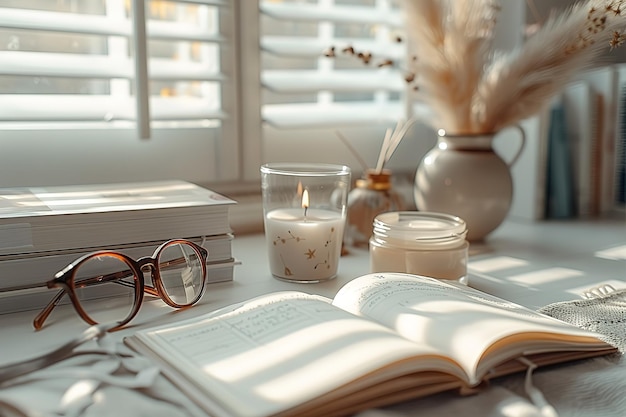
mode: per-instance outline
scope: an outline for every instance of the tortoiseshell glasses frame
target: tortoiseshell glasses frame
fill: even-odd
[[[204,293],[206,281],[206,262],[209,254],[206,249],[186,239],[172,239],[160,245],[152,255],[135,260],[120,251],[98,251],[87,254],[77,259],[55,275],[55,278],[45,283],[48,288],[61,288],[56,295],[34,319],[33,324],[36,330],[41,329],[52,311],[67,294],[75,310],[84,321],[91,325],[102,323],[97,317],[101,315],[119,315],[111,321],[116,322],[108,331],[117,330],[125,325],[135,317],[141,307],[145,293],[161,298],[168,305],[175,308],[182,308],[190,306],[198,302]],[[129,289],[124,295],[109,295],[109,299],[118,298],[118,302],[129,301],[124,296],[132,299],[127,314],[103,305],[107,299],[106,288],[107,284],[118,284],[112,287],[117,290],[125,288]],[[150,272],[152,285],[145,284],[144,272]]]

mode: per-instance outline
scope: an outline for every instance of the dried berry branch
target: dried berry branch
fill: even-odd
[[[395,67],[400,69],[404,74],[404,80],[417,91],[418,87],[416,83],[416,75],[414,71],[400,67],[400,64],[392,59],[387,57],[383,57],[375,60],[375,64],[378,68],[389,67]],[[347,45],[339,50],[342,55],[355,58],[361,61],[364,65],[368,65],[374,62],[374,58],[375,58],[371,52],[366,50],[357,50],[351,45]],[[335,46],[331,46],[326,50],[324,52],[324,56],[330,58],[334,58],[338,56],[337,47]],[[404,40],[399,36],[395,37],[396,42],[400,43]],[[412,61],[417,61],[417,56],[411,58]]]

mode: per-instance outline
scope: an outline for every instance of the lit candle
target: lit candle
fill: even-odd
[[[300,281],[321,281],[329,279],[336,275],[340,255],[344,224],[344,219],[339,212],[329,210],[309,208],[309,193],[305,188],[302,193],[302,201],[301,208],[280,208],[268,212],[265,219],[266,235],[268,240],[270,269],[273,275],[289,280]]]
[[[337,275],[347,211],[346,207],[351,175],[350,168],[346,166],[320,163],[283,163],[279,162],[261,165],[261,184],[265,230],[270,271],[274,277],[287,281],[309,283],[325,281],[333,278]]]

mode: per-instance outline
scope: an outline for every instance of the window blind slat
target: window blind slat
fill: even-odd
[[[347,23],[376,24],[384,24],[396,27],[400,27],[402,23],[400,13],[394,10],[375,9],[371,7],[355,6],[342,6],[338,5],[328,6],[302,3],[292,4],[274,2],[262,1],[260,5],[260,9],[262,13],[272,18],[277,19],[293,21],[301,21]]]
[[[63,95],[7,95],[0,103],[0,121],[100,121],[135,120],[135,100],[131,97],[121,98],[99,95],[85,96]],[[195,98],[170,98],[150,97],[151,120],[183,120],[222,119],[226,118],[225,113],[217,107],[215,103],[211,103],[205,99]]]
[[[228,0],[175,0],[176,2],[181,3],[195,4],[202,5],[210,5],[214,6],[223,7],[230,5],[229,4]]]
[[[131,33],[131,28],[130,21],[126,19],[115,19],[106,16],[82,14],[74,14],[59,12],[6,8],[0,8],[0,27],[5,28],[59,32],[114,36],[129,36]]]
[[[57,54],[53,53],[0,51],[0,75],[38,76],[112,79],[117,78],[132,79],[134,75],[131,58],[112,58],[107,56],[95,55]],[[149,72],[151,80],[187,80],[210,81],[223,81],[226,77],[222,74],[216,73],[211,63],[192,63],[153,58],[149,60]]]
[[[321,57],[331,46],[335,46],[340,60],[342,56],[341,50],[348,46],[358,45],[359,50],[367,51],[378,57],[384,57],[398,60],[403,58],[404,54],[404,45],[397,43],[392,44],[380,42],[375,40],[366,40],[355,38],[345,38],[339,39],[332,45],[327,41],[316,38],[307,38],[301,39],[292,37],[272,36],[265,36],[261,41],[261,47],[263,51],[281,56],[300,57]]]
[[[84,55],[38,52],[24,52],[0,51],[0,75],[38,76],[92,78],[132,78],[133,74],[131,59],[115,58],[99,55]]]
[[[262,115],[265,122],[275,127],[282,128],[301,128],[324,127],[331,128],[340,126],[359,125],[374,123],[395,123],[398,119],[398,115],[402,110],[403,103],[396,101],[380,104],[371,102],[351,103],[335,103],[322,105],[318,104],[311,104],[293,103],[286,105],[280,105],[266,106],[263,110]]]
[[[106,16],[90,15],[79,15],[67,13],[42,11],[38,11],[4,8],[0,8],[0,28],[13,29],[22,29],[52,32],[73,33],[87,35],[112,36],[120,36],[129,37],[131,33],[131,22],[127,19],[115,19]],[[221,36],[200,28],[175,22],[149,21],[147,25],[147,33],[151,39],[212,42],[217,43],[222,43],[226,40]]]
[[[330,73],[315,71],[309,71],[267,70],[262,75],[262,84],[271,91],[285,93],[292,93],[315,92],[321,90],[328,90],[346,92],[373,91],[403,91],[406,85],[396,71],[379,72],[352,70],[334,71]]]

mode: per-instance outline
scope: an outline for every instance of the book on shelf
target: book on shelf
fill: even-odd
[[[571,84],[564,89],[562,101],[565,113],[565,117],[570,145],[576,206],[575,212],[578,217],[585,218],[597,216],[599,209],[599,186],[598,182],[599,174],[598,146],[599,142],[598,135],[597,105],[600,105],[600,101],[594,93],[588,83],[579,81]]]
[[[626,65],[618,66],[619,88],[618,116],[617,125],[616,158],[615,182],[616,188],[615,197],[618,207],[626,208]]]
[[[221,235],[231,232],[228,214],[229,207],[234,201],[212,191],[184,181],[158,181],[152,182],[0,189],[0,254],[22,254],[74,249],[89,251],[90,248],[140,242],[147,242],[187,236],[202,236]]]
[[[591,190],[591,204],[590,211],[592,216],[596,217],[600,215],[602,211],[603,169],[602,162],[604,158],[603,146],[604,147],[603,139],[605,127],[604,115],[605,111],[605,105],[604,98],[599,94],[595,94],[589,111],[592,115],[593,130],[592,149],[591,154],[592,158],[591,169],[591,179],[592,183]]]
[[[457,388],[461,393],[476,392],[483,381],[527,369],[529,361],[539,366],[611,353],[617,350],[600,339],[598,335],[457,283],[398,273],[385,273],[360,276],[341,288],[333,299],[294,291],[267,294],[206,315],[137,332],[123,339],[127,345],[154,360],[177,386],[211,416],[338,416]]]
[[[594,116],[596,126],[595,139],[598,143],[597,164],[597,183],[599,188],[597,192],[598,208],[599,215],[604,215],[611,212],[615,206],[615,159],[619,96],[619,66],[608,65],[590,70],[582,74],[581,78],[587,82],[600,101],[593,104],[595,108]]]
[[[576,204],[574,177],[574,171],[572,167],[572,157],[571,142],[568,136],[568,132],[566,120],[565,109],[562,103],[556,103],[551,110],[551,120],[548,138],[548,165],[546,195],[546,217],[563,219],[575,217],[576,213]]]

